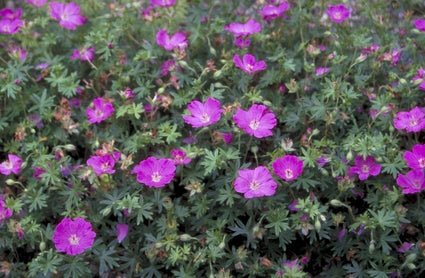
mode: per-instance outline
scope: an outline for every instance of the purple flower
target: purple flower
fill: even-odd
[[[4,175],[9,175],[13,172],[15,174],[19,174],[21,170],[22,159],[18,156],[13,154],[8,154],[8,160],[5,161],[0,164],[0,173]]]
[[[14,46],[10,46],[9,51],[10,55],[15,58],[20,59],[18,60],[23,61],[27,56],[27,52],[25,50],[18,46],[16,45],[12,45]]]
[[[39,115],[35,114],[32,114],[28,115],[28,117],[33,125],[38,128],[42,127],[43,125],[43,123]]]
[[[425,114],[422,108],[415,106],[412,110],[408,111],[402,111],[397,113],[396,116],[393,121],[394,123],[394,127],[399,130],[406,129],[407,132],[419,132],[423,129],[425,128]]]
[[[87,20],[86,16],[80,15],[80,7],[73,2],[67,4],[56,2],[49,3],[50,11],[50,17],[56,20],[60,22],[59,23],[63,28],[68,29],[75,30],[77,25],[83,25]]]
[[[412,151],[413,152],[407,151],[403,154],[403,159],[407,162],[407,166],[413,169],[425,169],[425,145],[421,145],[417,144],[413,146]]]
[[[362,49],[362,52],[367,53],[375,53],[380,49],[379,45],[375,44],[371,45],[373,46],[367,47]]]
[[[18,32],[19,28],[25,24],[23,22],[20,18],[22,14],[22,10],[23,9],[19,8],[15,11],[11,9],[7,8],[0,10],[0,15],[2,18],[0,21],[0,33],[9,34],[9,35]]]
[[[163,47],[167,50],[169,51],[174,49],[177,48],[180,50],[184,50],[187,46],[187,41],[186,37],[184,33],[180,32],[175,33],[171,38],[165,29],[162,29],[157,32],[156,36],[156,40],[157,44]]]
[[[328,10],[326,11],[327,13],[330,17],[331,21],[338,23],[341,23],[349,17],[351,12],[342,4],[338,4],[340,5],[328,5]]]
[[[298,212],[300,209],[296,207],[298,204],[299,203],[298,200],[293,200],[289,206],[288,207],[289,210],[294,212]]]
[[[40,7],[44,5],[47,1],[48,0],[26,0],[26,2],[36,7]]]
[[[328,71],[329,73],[330,68],[324,67],[319,67],[317,68],[316,69],[316,76],[320,76],[326,74]]]
[[[5,208],[5,203],[1,198],[0,201],[0,223],[4,221],[6,219],[11,217],[13,213],[11,209],[6,207]]]
[[[128,233],[129,227],[127,224],[118,224],[116,225],[117,235],[117,239],[118,243],[121,243],[126,237]]]
[[[190,103],[187,107],[191,115],[182,115],[185,122],[191,125],[195,128],[207,126],[215,123],[220,120],[223,109],[220,108],[221,105],[219,101],[213,98],[209,97],[204,104],[199,101],[195,100]]]
[[[70,59],[76,60],[74,59],[79,59],[82,61],[90,61],[90,62],[94,60],[94,55],[95,49],[94,47],[88,48],[85,45],[81,50],[75,49],[74,49],[73,53],[70,57]]]
[[[266,68],[266,64],[263,60],[256,62],[256,58],[252,55],[250,54],[246,54],[244,55],[242,61],[238,54],[235,54],[233,60],[234,64],[245,72],[249,74],[250,74],[254,73],[258,71],[265,70]]]
[[[425,20],[423,19],[418,19],[414,21],[414,24],[417,29],[423,32],[425,32]]]
[[[187,164],[191,162],[191,158],[189,158],[186,156],[186,152],[182,151],[184,150],[177,149],[173,149],[172,151],[171,149],[171,154],[173,157],[173,161],[175,165],[178,165]]]
[[[107,101],[100,97],[93,100],[93,104],[94,108],[88,107],[86,111],[86,114],[88,118],[88,122],[92,124],[95,123],[99,123],[105,120],[111,115],[114,113],[114,108],[111,102]]]
[[[414,244],[406,242],[401,243],[403,244],[396,250],[400,253],[404,253],[408,251]]]
[[[176,64],[174,59],[170,59],[166,61],[160,66],[161,74],[162,76],[166,76],[169,72],[170,71],[174,70],[176,68]]]
[[[151,0],[151,4],[155,6],[164,7],[170,7],[174,5],[175,4],[175,0]]]
[[[268,169],[263,166],[260,166],[252,170],[250,169],[238,170],[238,176],[234,182],[235,191],[239,193],[243,193],[245,198],[249,199],[250,198],[257,197],[270,196],[274,194],[277,187],[277,183],[273,179]]]
[[[272,18],[275,18],[280,16],[286,11],[290,8],[290,4],[285,1],[281,1],[281,2],[278,6],[272,5],[265,5],[260,12],[265,20],[268,20]]]
[[[222,137],[226,145],[230,145],[232,142],[233,138],[233,134],[229,133],[222,133]]]
[[[87,161],[87,165],[92,167],[93,171],[99,176],[106,173],[107,174],[111,174],[115,173],[114,167],[115,165],[115,159],[108,154],[104,154],[106,155],[98,156],[94,156],[90,157]]]
[[[251,41],[252,40],[247,39],[245,40],[241,38],[236,38],[233,42],[237,47],[243,49],[241,48],[246,48],[250,45]]]
[[[169,159],[157,159],[152,156],[140,162],[131,172],[133,174],[137,174],[137,181],[149,187],[162,187],[171,182],[175,175],[176,168],[173,162]]]
[[[34,167],[34,172],[33,177],[38,180],[42,179],[41,178],[41,175],[47,172],[46,171],[46,170],[42,168],[36,167]]]
[[[357,156],[355,159],[355,163],[356,165],[349,168],[349,172],[354,173],[359,175],[359,179],[362,180],[366,180],[370,175],[375,176],[376,176],[380,173],[381,169],[381,165],[379,164],[375,164],[375,158],[372,156],[367,156],[365,161],[362,156]]]
[[[273,135],[271,129],[275,127],[277,123],[274,113],[270,110],[264,105],[253,104],[248,111],[243,110],[239,107],[237,111],[233,116],[233,119],[237,126],[243,129],[248,134],[257,138],[261,138],[271,136]]]
[[[296,178],[302,174],[304,162],[301,160],[296,156],[294,155],[286,155],[281,158],[277,158],[273,163],[272,166],[275,173],[278,176],[286,181],[291,181],[296,179]]]
[[[396,181],[399,186],[403,188],[403,193],[406,194],[411,194],[418,193],[425,189],[425,178],[423,170],[421,170],[415,169],[417,170],[412,170],[406,173],[406,175],[398,174]]]
[[[315,161],[318,163],[320,168],[321,168],[326,164],[332,160],[329,158],[327,158],[322,155],[323,156],[321,156]]]
[[[299,264],[297,259],[290,261],[286,261],[282,263],[282,266],[292,272],[297,272],[301,271],[301,266]]]
[[[337,233],[336,235],[338,240],[340,241],[345,237],[346,233],[346,231],[347,231],[345,227],[343,228],[338,232]]]
[[[417,75],[413,77],[413,81],[417,84],[419,83],[419,89],[425,91],[425,71],[421,68],[419,68],[418,71],[418,75]]]
[[[60,252],[64,252],[69,255],[73,255],[74,256],[83,253],[87,249],[92,247],[96,234],[92,229],[92,224],[82,218],[78,217],[73,220],[69,218],[64,218],[56,227],[52,238],[56,249]]]
[[[224,29],[234,34],[235,37],[243,37],[256,33],[260,32],[262,28],[261,24],[252,19],[250,19],[245,23],[232,23],[227,26],[224,27]]]

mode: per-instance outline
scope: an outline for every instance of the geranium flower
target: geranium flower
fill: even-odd
[[[60,252],[64,252],[69,255],[73,255],[74,256],[83,253],[87,249],[92,247],[96,234],[92,229],[91,223],[87,221],[80,217],[78,217],[73,220],[69,218],[64,218],[56,227],[52,238],[56,249]]]
[[[270,110],[266,106],[257,104],[253,104],[248,111],[242,110],[240,107],[237,111],[233,116],[233,119],[238,127],[242,128],[246,132],[250,135],[257,138],[261,138],[273,135],[271,129],[275,127],[277,123],[274,113]]]
[[[22,48],[17,45],[11,45],[9,48],[9,52],[11,56],[22,61],[27,57],[27,52]]]
[[[241,38],[236,38],[233,42],[237,47],[243,49],[241,48],[246,48],[251,44],[251,40],[247,39],[245,40]]]
[[[296,156],[294,155],[285,155],[284,157],[278,158],[273,162],[272,166],[275,173],[278,176],[286,181],[291,181],[296,179],[296,178],[302,174],[304,162]]]
[[[210,97],[209,96],[204,104],[199,101],[195,100],[190,103],[187,107],[191,115],[182,115],[185,122],[191,125],[195,128],[207,126],[215,123],[219,121],[221,117],[221,113],[224,111],[219,107],[221,106],[220,101]]]
[[[278,17],[280,16],[286,11],[290,8],[290,4],[285,1],[281,1],[281,2],[278,6],[274,5],[268,5],[264,6],[260,12],[265,20],[269,20],[269,19]]]
[[[229,133],[222,133],[222,137],[226,145],[230,145],[232,143],[233,139],[233,134]]]
[[[155,6],[164,7],[170,7],[174,5],[175,4],[175,0],[151,0],[151,4]]]
[[[86,114],[88,118],[88,122],[92,124],[93,123],[99,123],[103,121],[108,118],[108,117],[114,113],[114,108],[111,102],[107,101],[106,102],[103,98],[99,97],[94,99],[92,105],[93,103],[94,108],[88,107],[86,111]]]
[[[404,253],[408,251],[414,244],[406,242],[401,243],[403,244],[396,250],[400,253]]]
[[[255,73],[255,72],[263,70],[267,68],[265,61],[261,60],[261,61],[256,62],[256,58],[252,55],[250,54],[246,54],[243,56],[243,60],[241,60],[240,56],[237,54],[235,54],[233,60],[234,64],[245,72],[249,74]]]
[[[399,130],[400,130],[406,129],[407,132],[419,132],[423,129],[425,128],[425,114],[422,108],[415,106],[412,110],[408,111],[402,111],[397,113],[396,116],[393,121],[394,123],[394,127]]]
[[[47,1],[48,0],[26,0],[26,2],[36,7],[40,7],[44,5]]]
[[[316,69],[316,76],[320,76],[326,74],[328,71],[329,73],[330,68],[324,67],[319,67],[317,68]]]
[[[174,164],[178,165],[187,164],[191,162],[191,158],[190,158],[186,156],[188,154],[182,150],[178,149],[174,149],[172,150],[171,151],[171,155],[173,156],[173,160]]]
[[[274,195],[277,187],[277,183],[273,179],[268,169],[264,166],[260,166],[252,170],[250,169],[238,170],[238,176],[234,182],[235,191],[239,193],[243,193],[245,198],[250,199],[248,198],[268,196]]]
[[[99,176],[106,173],[107,174],[111,174],[115,173],[114,167],[115,165],[115,161],[113,157],[108,154],[104,154],[106,155],[98,156],[97,155],[90,157],[87,161],[87,165],[92,167],[93,171]]]
[[[405,174],[407,175],[398,174],[396,181],[399,186],[403,188],[403,193],[406,194],[411,194],[418,193],[425,189],[425,179],[424,172],[425,171],[416,169],[410,171]]]
[[[416,83],[414,84],[419,84],[418,88],[421,90],[425,91],[425,70],[421,68],[419,68],[418,71],[418,75],[414,76],[412,80]]]
[[[21,169],[22,160],[19,156],[12,154],[8,154],[8,160],[5,161],[0,164],[0,173],[4,175],[10,175],[11,173],[18,174],[20,173]]]
[[[243,37],[256,33],[260,32],[262,28],[261,24],[252,19],[250,19],[245,23],[232,23],[227,26],[224,27],[224,29],[234,34],[235,37]]]
[[[345,5],[341,4],[337,5],[328,5],[328,9],[326,12],[330,17],[331,21],[338,23],[341,23],[349,17],[351,12],[347,9]]]
[[[176,168],[173,162],[169,159],[157,159],[154,157],[149,157],[138,164],[131,172],[133,174],[137,174],[137,181],[149,187],[162,187],[171,182],[175,175]]]
[[[116,225],[117,235],[117,239],[118,243],[121,243],[126,237],[128,233],[129,227],[127,224],[118,224]]]
[[[82,61],[90,61],[90,62],[94,60],[94,56],[95,48],[93,47],[89,48],[85,46],[80,50],[76,49],[74,49],[73,53],[70,57],[70,59],[76,60],[74,59],[79,59]]]
[[[418,19],[414,21],[414,24],[417,29],[423,32],[425,32],[425,19]]]
[[[360,180],[366,180],[370,175],[375,176],[376,176],[380,173],[381,169],[381,165],[379,164],[375,164],[375,158],[372,156],[367,156],[364,160],[362,156],[357,156],[355,159],[355,166],[350,167],[348,171],[352,173],[358,174]]]
[[[0,201],[0,223],[4,221],[6,219],[11,217],[13,213],[11,209],[6,207],[5,208],[5,203],[1,198]]]
[[[174,49],[177,48],[180,50],[184,50],[187,46],[187,39],[184,33],[180,32],[175,33],[171,38],[165,29],[162,29],[157,32],[156,36],[156,40],[157,44],[163,47],[167,50],[169,51]]]
[[[20,18],[22,14],[22,10],[23,9],[19,8],[15,11],[11,9],[7,8],[0,10],[0,15],[2,18],[0,21],[0,33],[9,34],[13,34],[19,31],[20,26],[23,26],[24,24],[22,20],[20,20]]]
[[[41,175],[47,172],[46,171],[46,170],[42,168],[36,167],[34,167],[34,172],[33,177],[38,180],[42,179],[41,178]]]
[[[75,30],[77,25],[83,25],[87,20],[86,16],[80,15],[80,7],[73,2],[67,4],[56,2],[49,3],[50,10],[50,14],[51,18],[59,21],[59,23],[63,28],[68,29]]]
[[[407,166],[413,169],[425,169],[425,145],[421,145],[417,144],[413,146],[412,151],[406,151],[403,156],[403,159],[407,162]]]

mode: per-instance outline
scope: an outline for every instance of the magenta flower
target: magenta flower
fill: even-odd
[[[243,129],[248,134],[257,138],[261,138],[271,136],[273,135],[271,129],[275,127],[277,123],[274,113],[265,106],[263,105],[253,104],[248,111],[243,110],[239,108],[235,114],[233,115],[233,119],[237,126]]]
[[[419,84],[418,88],[421,90],[425,91],[425,73],[424,69],[420,68],[418,70],[418,75],[414,76],[412,80],[416,83],[414,84]]]
[[[151,4],[155,6],[164,7],[170,7],[174,5],[175,4],[175,0],[151,0]]]
[[[0,33],[9,34],[9,35],[18,32],[20,27],[24,25],[23,21],[20,18],[22,14],[22,10],[23,9],[19,8],[15,11],[11,9],[7,8],[0,10],[0,15],[2,18],[0,21]]]
[[[126,237],[128,233],[129,227],[127,224],[118,224],[116,225],[117,235],[117,239],[118,243],[121,243]]]
[[[423,32],[425,32],[425,20],[423,19],[418,19],[414,21],[414,24],[417,29]]]
[[[349,17],[351,12],[342,4],[338,5],[328,5],[328,9],[326,12],[330,17],[331,21],[338,23],[341,23]]]
[[[195,128],[207,126],[215,123],[219,121],[221,117],[221,113],[224,111],[219,107],[221,106],[220,101],[210,97],[209,96],[204,104],[196,100],[192,101],[187,107],[191,115],[182,115],[185,122],[191,125]]]
[[[177,149],[173,149],[172,151],[171,149],[171,154],[173,157],[173,161],[175,165],[178,165],[187,164],[191,162],[191,158],[190,158],[186,156],[187,154],[183,150]]]
[[[268,169],[264,166],[260,166],[252,170],[250,169],[238,170],[238,176],[234,182],[235,191],[239,193],[243,193],[245,198],[249,199],[255,197],[272,196],[275,192],[277,187],[277,183],[273,179]]]
[[[413,146],[412,151],[413,152],[407,151],[403,154],[403,159],[407,162],[407,166],[413,169],[425,169],[425,145],[421,145],[417,144]]]
[[[83,25],[87,20],[86,16],[80,15],[80,7],[73,2],[67,4],[56,2],[49,3],[50,10],[50,14],[51,18],[59,21],[59,23],[63,28],[68,29],[75,30],[77,25]]]
[[[94,55],[95,49],[94,47],[88,48],[85,45],[81,50],[75,49],[74,49],[73,53],[70,57],[70,59],[76,60],[74,59],[79,59],[82,61],[90,61],[90,62],[94,60]]]
[[[234,64],[245,72],[249,74],[250,74],[254,73],[258,71],[265,70],[266,68],[266,64],[263,60],[256,62],[256,58],[252,55],[250,54],[246,54],[244,55],[242,61],[238,54],[235,54],[233,60]]]
[[[175,175],[176,168],[172,160],[163,158],[157,159],[154,157],[149,157],[138,164],[131,172],[133,174],[137,174],[137,181],[149,187],[162,187],[171,182]]]
[[[236,38],[233,42],[237,47],[243,49],[241,48],[246,48],[251,44],[251,40],[247,39],[245,40],[241,38]]]
[[[36,7],[40,7],[44,5],[47,1],[48,0],[26,0],[26,2]]]
[[[256,33],[260,32],[262,28],[261,24],[252,19],[250,19],[245,23],[232,23],[227,26],[224,27],[224,29],[234,34],[235,37],[243,37]]]
[[[394,127],[399,130],[406,129],[407,132],[419,132],[423,129],[425,128],[425,114],[423,109],[417,106],[415,106],[412,110],[408,111],[402,111],[397,113],[396,116],[393,121],[394,123]]]
[[[296,178],[302,174],[304,164],[303,161],[296,156],[294,155],[286,155],[281,158],[277,158],[273,163],[272,166],[275,173],[278,176],[286,181],[291,181],[296,179]]]
[[[418,193],[425,189],[425,179],[424,172],[425,171],[416,169],[410,171],[405,174],[407,175],[398,174],[396,181],[399,186],[403,188],[403,193],[406,194],[411,194]]]
[[[114,108],[111,102],[107,101],[100,97],[93,100],[93,104],[94,108],[88,107],[86,111],[86,114],[88,118],[88,122],[92,124],[95,123],[99,123],[105,120],[111,115],[114,113]]]
[[[87,161],[87,165],[92,167],[93,171],[99,176],[106,173],[107,174],[111,174],[115,173],[114,167],[115,165],[115,161],[113,157],[108,154],[104,154],[106,155],[98,156],[94,156],[90,157]]]
[[[260,12],[265,20],[269,20],[269,19],[278,17],[280,16],[286,11],[290,8],[290,4],[285,1],[281,1],[279,5],[278,6],[272,5],[268,5],[264,6],[262,10]]]
[[[326,74],[328,71],[329,73],[330,68],[324,67],[319,67],[317,68],[316,69],[316,76],[320,76]]]
[[[408,251],[414,244],[406,242],[401,243],[403,244],[396,250],[400,253],[404,253]]]
[[[42,179],[41,178],[41,175],[47,172],[46,171],[46,170],[42,168],[36,167],[34,167],[34,172],[33,177],[38,180]]]
[[[69,218],[64,218],[56,227],[52,239],[55,245],[55,248],[60,252],[64,252],[69,255],[73,255],[74,256],[83,253],[87,249],[92,247],[96,234],[92,229],[92,224],[80,217],[78,217],[73,220]]]
[[[187,46],[188,42],[186,37],[184,33],[180,32],[175,33],[171,38],[165,29],[162,29],[157,32],[156,36],[156,40],[157,44],[163,47],[167,50],[169,51],[174,49],[177,48],[180,50],[184,50]]]
[[[0,173],[4,175],[9,175],[13,172],[15,174],[19,174],[21,170],[22,159],[18,156],[13,154],[8,154],[8,160],[5,161],[0,164]]]
[[[365,161],[362,156],[357,156],[355,159],[355,166],[350,167],[348,171],[355,174],[358,174],[360,180],[366,180],[370,175],[375,176],[376,176],[380,173],[381,169],[381,165],[379,164],[375,164],[375,158],[372,156],[367,156]]]
[[[20,47],[16,45],[13,45],[9,47],[9,52],[11,56],[22,61],[27,57],[27,52],[23,49]]]
[[[0,223],[4,221],[6,219],[11,217],[13,213],[11,209],[6,207],[5,208],[5,203],[1,198],[0,201]]]
[[[231,133],[222,133],[222,137],[226,145],[230,145],[232,143],[233,139],[233,134]]]

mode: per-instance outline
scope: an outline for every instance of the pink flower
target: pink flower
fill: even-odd
[[[78,217],[73,220],[69,218],[64,218],[56,227],[52,238],[56,249],[60,252],[64,252],[69,255],[73,255],[74,256],[82,253],[88,248],[92,247],[96,234],[92,229],[92,224],[80,217]]]
[[[375,53],[380,49],[379,45],[375,44],[371,45],[373,46],[367,47],[362,49],[362,52],[369,53]]]
[[[251,41],[252,40],[247,39],[245,40],[241,38],[236,38],[233,42],[237,47],[243,49],[241,48],[246,48],[250,45]]]
[[[67,4],[56,2],[49,3],[50,10],[50,14],[51,18],[59,21],[59,23],[63,28],[68,29],[75,30],[77,25],[83,25],[87,20],[86,16],[80,15],[80,6],[76,5],[73,1]]]
[[[255,72],[266,69],[266,64],[263,60],[256,62],[256,60],[254,56],[250,54],[246,54],[243,56],[243,60],[242,61],[238,54],[235,54],[233,60],[234,64],[245,72],[249,74],[255,73]]]
[[[70,57],[70,59],[76,60],[74,59],[79,59],[82,61],[90,61],[90,62],[94,60],[94,55],[95,49],[94,47],[88,48],[85,45],[81,50],[75,49],[74,49],[73,53]]]
[[[9,175],[13,172],[15,174],[19,174],[21,170],[22,159],[18,156],[13,154],[8,154],[8,160],[5,161],[0,164],[0,173],[4,175]]]
[[[355,159],[355,166],[350,167],[348,171],[352,173],[358,174],[360,180],[366,180],[370,175],[375,176],[376,176],[380,173],[381,169],[381,165],[379,164],[375,164],[375,158],[372,156],[367,156],[364,160],[362,156],[357,156]]]
[[[20,18],[22,14],[22,10],[23,9],[19,8],[15,11],[11,9],[7,8],[0,10],[0,15],[2,18],[0,21],[0,33],[9,34],[9,35],[18,32],[20,27],[24,25],[23,21]]]
[[[326,74],[328,71],[329,73],[330,68],[323,67],[319,67],[317,68],[316,69],[316,76],[320,76]]]
[[[187,157],[185,152],[183,150],[177,149],[173,149],[172,151],[171,149],[171,154],[173,157],[173,161],[175,165],[178,165],[187,164],[191,162],[191,158]]]
[[[220,108],[221,105],[219,101],[213,98],[209,97],[204,104],[196,100],[192,101],[187,107],[191,115],[182,115],[185,122],[191,125],[195,128],[207,126],[215,123],[220,120],[223,109]]]
[[[414,24],[417,29],[423,32],[425,32],[425,20],[423,19],[418,19],[414,21]]]
[[[47,1],[48,0],[26,0],[26,2],[36,7],[40,7],[44,5]]]
[[[278,17],[280,16],[286,11],[290,8],[290,4],[285,1],[281,1],[281,2],[278,6],[272,5],[268,5],[264,6],[260,12],[265,20],[269,20],[269,19]]]
[[[151,0],[151,4],[156,6],[163,7],[170,7],[174,5],[175,4],[175,0]]]
[[[131,172],[133,174],[137,174],[137,181],[149,187],[162,187],[171,182],[175,175],[176,168],[173,162],[169,159],[157,159],[154,157],[149,157],[138,164]]]
[[[410,171],[405,174],[407,175],[398,174],[396,181],[399,186],[403,188],[403,193],[406,194],[411,194],[418,193],[425,189],[425,180],[424,171],[422,170],[416,169]]]
[[[403,244],[396,250],[400,253],[404,253],[408,251],[414,244],[406,242],[401,243]]]
[[[93,171],[99,176],[106,173],[107,174],[111,174],[115,173],[114,167],[115,165],[115,159],[108,154],[104,154],[106,155],[98,156],[94,156],[90,157],[87,161],[87,165],[92,167]]]
[[[176,64],[174,59],[170,59],[166,61],[160,66],[161,74],[162,76],[166,76],[169,72],[169,71],[173,71],[176,67]]]
[[[234,34],[235,37],[243,37],[256,33],[260,32],[262,28],[261,24],[257,22],[252,19],[250,19],[245,23],[232,23],[229,25],[224,27],[224,29]]]
[[[4,221],[6,219],[11,217],[13,213],[11,209],[6,207],[5,208],[5,203],[1,198],[0,201],[0,223]]]
[[[226,145],[230,145],[232,143],[233,139],[233,134],[231,133],[222,133],[222,137]]]
[[[255,197],[272,196],[275,192],[277,187],[277,183],[273,179],[268,169],[264,166],[260,166],[252,170],[250,169],[238,170],[238,176],[234,182],[235,191],[239,193],[243,193],[245,198],[249,199]]]
[[[118,243],[121,243],[126,237],[128,233],[129,227],[127,224],[118,224],[116,225],[117,235],[117,239]]]
[[[330,17],[331,21],[338,23],[341,23],[349,17],[351,12],[342,4],[338,5],[328,5],[328,10],[326,11],[327,13]]]
[[[25,50],[20,47],[16,45],[13,45],[9,47],[9,52],[12,57],[15,57],[21,61],[23,61],[27,56],[27,52]]]
[[[42,179],[41,178],[41,175],[47,172],[46,171],[46,170],[42,168],[36,167],[34,167],[34,172],[33,177],[38,180]]]
[[[157,44],[163,47],[167,50],[169,51],[174,49],[177,48],[180,50],[184,50],[187,46],[187,41],[186,37],[184,33],[180,32],[175,33],[171,38],[165,29],[162,29],[157,32],[156,36],[156,40]]]
[[[418,75],[414,76],[412,80],[416,83],[414,84],[419,84],[419,89],[425,91],[425,71],[421,68],[419,68],[418,71]]]
[[[404,111],[398,112],[396,115],[396,119],[395,117],[393,121],[395,129],[401,130],[406,129],[407,132],[419,132],[423,129],[425,128],[425,114],[422,108],[415,106],[412,110],[408,111]]]
[[[286,181],[291,181],[296,179],[296,178],[302,174],[304,162],[301,160],[296,156],[294,155],[286,155],[281,158],[277,158],[273,163],[272,166],[275,173],[278,176]]]
[[[94,109],[90,107],[87,108],[86,113],[88,120],[89,123],[99,123],[105,120],[111,115],[114,113],[114,108],[111,102],[107,101],[106,102],[103,98],[99,97],[94,99],[93,102]]]
[[[404,153],[403,158],[407,163],[407,166],[413,169],[425,169],[425,145],[421,145],[417,144],[413,146],[412,151],[414,152],[407,151]]]
[[[265,106],[263,105],[254,104],[246,111],[239,108],[233,116],[233,119],[237,126],[243,129],[248,134],[257,138],[261,138],[271,136],[273,135],[271,129],[275,127],[277,123],[274,113]]]

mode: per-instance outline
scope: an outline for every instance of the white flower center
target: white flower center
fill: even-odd
[[[259,129],[258,128],[260,124],[260,122],[256,119],[252,119],[249,125],[249,127],[253,130]]]
[[[207,113],[203,113],[201,117],[201,121],[202,123],[206,123],[210,121],[210,118],[208,114]]]
[[[412,127],[417,125],[418,123],[418,121],[413,117],[410,118],[409,126],[411,126]]]
[[[110,169],[110,164],[107,162],[101,164],[101,169],[102,171],[106,171]]]
[[[425,168],[425,158],[420,158],[418,161],[421,168]]]
[[[251,181],[249,185],[250,189],[255,191],[256,190],[260,187],[260,183],[255,180],[254,180],[252,181]]]
[[[162,177],[160,176],[158,172],[154,172],[151,177],[153,182],[158,182],[160,181]]]
[[[95,113],[97,117],[102,117],[104,113],[103,112],[102,110],[97,109],[96,108]]]
[[[71,245],[78,245],[79,243],[80,238],[79,237],[78,238],[76,234],[72,234],[69,238],[68,240]]]
[[[363,165],[361,168],[361,171],[364,173],[368,173],[370,169],[371,168],[367,165]]]
[[[291,178],[294,176],[293,173],[292,169],[285,169],[285,174],[286,178],[290,179]]]
[[[341,19],[342,17],[341,13],[339,12],[335,12],[334,14],[334,18],[337,19]]]
[[[11,161],[6,161],[2,163],[6,169],[12,169],[13,168],[13,164],[11,163],[9,162]]]

